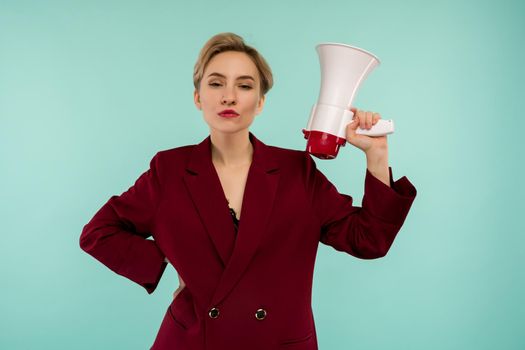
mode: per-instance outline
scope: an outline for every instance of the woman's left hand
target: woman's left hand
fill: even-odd
[[[354,114],[352,123],[348,124],[346,130],[346,138],[347,142],[364,151],[367,156],[372,154],[376,155],[387,154],[387,135],[374,137],[356,134],[356,129],[359,127],[367,130],[377,123],[378,120],[381,119],[380,114],[374,112],[359,110],[355,108],[349,108]]]

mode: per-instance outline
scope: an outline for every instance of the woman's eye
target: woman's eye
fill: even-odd
[[[222,86],[222,84],[217,82],[214,82],[207,84],[212,87],[218,87]],[[239,85],[241,88],[247,90],[252,89],[252,86],[243,84],[244,85]]]

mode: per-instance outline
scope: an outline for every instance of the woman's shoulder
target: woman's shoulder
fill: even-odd
[[[189,154],[194,147],[198,145],[194,144],[188,144],[190,145],[185,145],[171,148],[167,149],[162,149],[157,152],[158,156],[163,158],[168,157],[178,157],[183,156]]]
[[[307,152],[303,150],[299,150],[295,149],[282,147],[273,145],[268,145],[269,149],[277,156],[285,158],[294,159],[300,159],[305,157]]]
[[[289,148],[282,147],[273,145],[268,145],[269,149],[271,150],[272,154],[277,160],[281,167],[295,169],[293,170],[304,168],[310,157],[309,153],[305,150],[301,150]]]
[[[181,170],[187,162],[190,157],[192,151],[196,145],[184,145],[176,147],[158,150],[153,157],[152,161],[157,167],[159,172],[164,172],[177,170]]]

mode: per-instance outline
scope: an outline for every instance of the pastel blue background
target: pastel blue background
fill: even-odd
[[[264,55],[274,71],[275,87],[269,92],[265,110],[250,128],[264,143],[295,149],[306,147],[301,131],[318,94],[320,73],[315,45],[324,41],[349,43],[379,55],[381,63],[362,86],[354,103],[358,108],[380,112],[383,118],[396,121],[396,132],[389,137],[390,162],[395,179],[406,175],[419,191],[414,206],[387,257],[365,262],[321,244],[315,271],[313,305],[320,349],[524,349],[525,285],[523,202],[524,191],[523,134],[525,5],[519,1],[225,1],[46,1],[0,0],[0,206],[2,241],[0,248],[0,349],[147,349],[151,345],[178,282],[173,267],[167,269],[155,293],[148,295],[142,288],[111,271],[78,248],[80,230],[111,195],[123,193],[147,167],[156,151],[199,142],[208,135],[207,126],[192,101],[192,68],[200,48],[209,37],[223,31],[235,31]],[[342,193],[351,194],[360,205],[366,164],[363,153],[347,144],[335,161],[316,161],[319,167]]]

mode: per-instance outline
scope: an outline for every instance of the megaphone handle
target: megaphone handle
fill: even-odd
[[[389,120],[379,119],[376,124],[372,126],[369,130],[365,129],[361,129],[359,126],[356,130],[356,134],[364,135],[373,137],[382,136],[393,133],[394,131],[394,125],[393,120]]]

